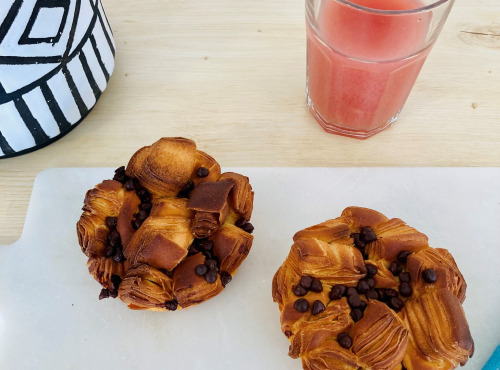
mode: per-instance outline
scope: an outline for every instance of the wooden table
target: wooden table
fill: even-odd
[[[108,88],[92,112],[81,125],[59,141],[43,149],[23,156],[0,161],[0,244],[12,243],[20,236],[34,179],[38,172],[50,167],[91,167],[124,165],[135,150],[164,136],[184,136],[193,138],[201,149],[211,154],[224,166],[500,166],[500,7],[497,0],[461,0],[457,1],[440,36],[425,65],[396,126],[365,141],[326,134],[305,109],[305,34],[303,1],[277,0],[273,1],[195,0],[173,1],[144,0],[140,1],[102,0],[117,44],[116,66]]]

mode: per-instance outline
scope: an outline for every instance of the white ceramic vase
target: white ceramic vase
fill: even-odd
[[[100,0],[0,0],[0,158],[18,155],[40,148],[60,138],[82,121],[93,107],[106,87],[114,68],[115,45],[110,27]]]

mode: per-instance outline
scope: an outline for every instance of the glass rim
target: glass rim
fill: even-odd
[[[417,8],[412,9],[400,10],[384,10],[367,7],[362,5],[356,4],[348,0],[332,0],[360,10],[372,13],[393,15],[402,14],[408,14],[419,13],[427,11],[435,8],[443,4],[450,2],[454,2],[454,0],[438,0],[428,5]]]

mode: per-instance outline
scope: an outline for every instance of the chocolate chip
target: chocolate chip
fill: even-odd
[[[212,253],[212,251],[201,251],[204,256],[205,256],[206,260],[210,260],[215,259]]]
[[[321,281],[318,279],[314,279],[311,284],[310,289],[310,291],[314,292],[319,293],[323,291],[323,287]]]
[[[356,295],[359,293],[357,291],[356,288],[352,287],[348,287],[346,293],[347,296]]]
[[[209,259],[215,260],[217,264],[217,267],[220,267],[220,261],[218,257],[213,254],[213,250],[212,252],[208,252],[212,254],[212,257]],[[218,269],[217,271],[219,271]]]
[[[176,310],[178,306],[178,302],[176,300],[172,300],[170,301],[166,301],[165,304],[165,308],[170,311],[174,311]]]
[[[365,308],[366,310],[367,304],[365,301],[361,301],[361,303],[359,307],[357,308],[364,312]]]
[[[400,264],[398,262],[394,261],[393,261],[390,266],[389,269],[391,273],[395,276],[397,276],[402,272],[402,268]]]
[[[106,221],[105,221],[108,228],[111,229],[115,228],[117,224],[117,217],[106,217]]]
[[[325,311],[325,305],[319,300],[315,300],[312,306],[312,307],[311,311],[312,315],[317,315]]]
[[[209,170],[207,168],[203,167],[199,167],[196,173],[197,176],[201,178],[207,177],[209,174]]]
[[[392,289],[385,289],[385,296],[389,298],[396,297],[398,296],[398,292],[396,290]]]
[[[201,265],[197,265],[195,269],[195,273],[199,276],[203,276],[206,275],[209,269],[205,264],[199,264]]]
[[[109,290],[108,290],[104,288],[103,288],[100,293],[99,296],[99,300],[106,299],[104,298],[109,298]]]
[[[366,243],[368,243],[367,244],[377,240],[377,239],[376,235],[370,227],[363,227],[361,230],[360,235],[360,239]]]
[[[299,312],[304,313],[308,311],[309,307],[309,303],[306,299],[302,298],[300,298],[296,300],[294,304],[294,308]]]
[[[375,279],[374,279],[370,277],[364,279],[368,285],[370,289],[373,289],[375,286]]]
[[[108,238],[109,244],[113,247],[117,247],[121,245],[121,240],[119,232],[117,230],[113,230],[108,234]]]
[[[131,191],[135,190],[135,185],[133,180],[127,180],[129,181],[125,182],[124,186],[127,191]]]
[[[107,258],[112,256],[115,252],[115,248],[110,245],[108,245],[106,246],[105,255]]]
[[[124,256],[122,250],[118,248],[117,248],[112,258],[116,262],[122,262],[124,260]]]
[[[126,181],[126,177],[125,173],[123,173],[119,172],[114,175],[113,180],[123,183]]]
[[[137,215],[137,217],[139,220],[144,221],[149,215],[147,211],[143,210],[141,210]]]
[[[407,262],[407,258],[412,252],[405,250],[401,251],[400,251],[397,256],[397,260],[401,263],[405,264]]]
[[[194,238],[194,240],[193,240],[191,245],[199,247],[204,239]]]
[[[402,300],[400,298],[396,297],[392,297],[389,301],[389,306],[397,312],[398,312],[403,308],[404,304]]]
[[[405,282],[404,282],[400,284],[399,289],[399,293],[404,297],[408,297],[412,295],[412,288],[410,284]]]
[[[430,283],[435,283],[437,280],[437,275],[434,269],[433,268],[429,268],[429,269],[424,270],[422,275],[425,282]]]
[[[293,334],[293,332],[288,330],[286,330],[285,333],[284,333],[287,338],[290,338]]]
[[[214,242],[212,240],[206,239],[200,239],[198,243],[200,250],[210,251],[212,250],[214,246]]]
[[[379,298],[379,294],[374,290],[370,290],[366,292],[365,293],[365,297],[368,299],[377,299]]]
[[[337,340],[339,344],[342,348],[349,349],[352,345],[352,340],[348,333],[342,333],[337,336]],[[358,319],[359,320],[354,320],[356,321],[360,320]]]
[[[367,274],[368,277],[372,277],[376,275],[378,271],[378,268],[374,265],[370,264],[366,264]]]
[[[254,231],[254,226],[249,222],[245,223],[241,228],[241,229],[250,234]]]
[[[346,290],[347,290],[345,285],[336,285],[334,286],[333,286],[329,294],[329,298],[332,300],[337,300],[341,298],[346,292]]]
[[[148,193],[146,193],[146,194],[140,197],[141,203],[149,203],[151,202],[151,198],[152,198],[150,194]]]
[[[251,233],[254,231],[254,227],[251,223],[247,222],[246,222],[245,218],[240,218],[235,222],[235,226],[240,228],[247,232],[247,233]]]
[[[215,270],[209,270],[205,276],[206,281],[210,284],[212,284],[216,282],[217,280],[217,271]]]
[[[112,274],[111,279],[110,279],[112,283],[114,288],[117,289],[118,289],[120,284],[121,284],[122,280],[120,276]]]
[[[211,270],[216,270],[214,271],[218,272],[218,264],[216,260],[212,259],[209,259],[205,261],[205,265]]]
[[[246,222],[245,218],[240,218],[235,222],[235,226],[241,228]]]
[[[119,167],[113,172],[117,173],[121,172],[124,173],[125,171],[125,166],[121,166]]]
[[[313,278],[309,276],[303,276],[302,278],[301,276],[300,285],[302,285],[305,289],[309,290],[313,281]]]
[[[354,233],[349,236],[352,238],[353,238],[355,246],[358,248],[360,248],[364,249],[366,245],[365,242],[360,239],[360,234],[358,233]]]
[[[378,300],[383,301],[384,301],[388,298],[387,297],[385,293],[385,289],[383,288],[378,288],[374,291],[376,291],[378,295]]]
[[[370,290],[370,288],[367,283],[364,279],[359,280],[359,281],[357,285],[357,289],[358,293],[362,294],[369,290]]]
[[[136,194],[140,197],[145,196],[147,193],[146,189],[142,188],[137,188],[136,190]]]
[[[139,229],[142,224],[142,221],[136,218],[132,222],[132,226],[135,230]]]
[[[112,298],[116,298],[118,295],[118,290],[116,289],[110,289],[109,292],[109,296]]]
[[[360,307],[362,301],[361,300],[358,294],[356,294],[348,297],[348,302],[350,306],[355,308]]]
[[[301,297],[306,295],[307,294],[307,290],[299,284],[293,288],[293,292],[296,296]]]
[[[199,248],[198,248],[199,246],[194,243],[192,244],[191,244],[188,250],[188,256],[190,256],[196,254],[200,252]]]
[[[355,245],[355,248],[359,250],[362,255],[365,256],[366,254],[365,247],[362,247]]]
[[[399,281],[402,283],[409,283],[411,281],[411,277],[409,272],[401,272],[399,275]]]
[[[224,287],[231,282],[232,278],[231,274],[225,271],[224,271],[220,273],[221,278],[221,282],[223,286]]]
[[[148,211],[151,210],[152,206],[152,204],[150,203],[141,203],[139,207],[142,210]]]
[[[350,315],[354,322],[356,322],[360,320],[363,316],[363,312],[359,309],[355,308],[356,309],[351,310]]]

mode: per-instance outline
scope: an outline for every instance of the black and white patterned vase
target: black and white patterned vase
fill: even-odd
[[[63,136],[83,120],[94,106],[107,85],[114,68],[115,45],[110,27],[100,0],[0,0],[0,158],[18,155],[43,147]]]

